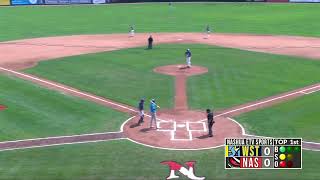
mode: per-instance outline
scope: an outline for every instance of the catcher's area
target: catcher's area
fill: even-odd
[[[223,145],[225,136],[232,137],[251,136],[246,133],[242,126],[230,118],[236,115],[257,109],[266,107],[304,95],[320,91],[320,83],[315,84],[295,90],[256,101],[233,107],[215,113],[214,137],[210,138],[206,136],[208,132],[204,110],[209,107],[205,107],[198,111],[193,111],[189,110],[187,102],[186,85],[186,79],[190,76],[203,74],[209,70],[204,67],[194,66],[190,69],[184,68],[184,65],[168,65],[170,66],[158,67],[154,71],[161,74],[175,76],[176,80],[176,90],[175,105],[174,109],[168,110],[161,109],[158,115],[158,130],[153,129],[149,129],[149,117],[145,117],[145,123],[141,126],[135,126],[138,121],[137,117],[131,118],[124,123],[119,132],[111,132],[70,136],[52,137],[38,139],[0,142],[0,150],[17,149],[54,145],[107,140],[114,139],[128,139],[140,144],[152,147],[171,149],[202,149],[218,147]],[[36,65],[38,61],[68,56],[84,54],[105,51],[109,51],[146,45],[149,34],[136,34],[134,38],[129,38],[127,34],[113,34],[111,35],[82,35],[42,38],[2,42],[0,44],[0,48],[4,53],[0,53],[0,72],[6,73],[61,92],[89,100],[114,109],[137,116],[137,112],[136,108],[126,105],[73,88],[68,86],[17,71]],[[316,59],[320,59],[320,51],[316,47],[320,47],[320,38],[315,38],[284,36],[271,36],[255,35],[233,34],[212,34],[209,39],[204,39],[204,34],[198,33],[153,33],[155,44],[164,43],[197,43],[222,46],[247,50],[304,57]],[[304,147],[313,150],[320,149],[320,143],[304,142]]]

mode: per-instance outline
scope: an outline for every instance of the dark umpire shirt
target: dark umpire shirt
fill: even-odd
[[[139,111],[144,110],[144,102],[140,102],[139,105],[139,110],[141,110]]]
[[[149,44],[152,44],[153,40],[152,36],[151,38],[150,36],[148,39]]]
[[[208,124],[213,124],[214,122],[213,117],[213,113],[211,112],[207,114]]]

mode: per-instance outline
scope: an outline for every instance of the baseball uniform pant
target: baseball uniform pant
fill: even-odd
[[[213,123],[209,123],[208,125],[209,135],[212,136],[213,135],[212,126],[213,128]]]
[[[187,57],[186,60],[186,62],[188,67],[191,67],[191,57]]]
[[[130,37],[133,37],[135,35],[135,31],[133,30],[131,30],[130,33]]]
[[[140,124],[144,122],[143,119],[144,121],[144,110],[140,110],[139,113],[140,118],[138,124]]]
[[[152,127],[154,121],[155,124],[155,127],[157,127],[156,113],[156,112],[152,113],[151,114],[151,118],[150,127]]]

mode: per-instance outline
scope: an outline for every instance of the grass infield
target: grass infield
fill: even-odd
[[[171,64],[186,63],[183,54],[186,48],[191,48],[193,55],[192,60],[192,64],[208,67],[209,73],[203,75],[192,77],[188,80],[187,86],[189,101],[189,105],[194,109],[204,109],[208,107],[212,107],[219,109],[230,107],[309,85],[320,81],[320,62],[305,59],[286,56],[266,54],[212,46],[191,44],[185,45],[180,45],[174,44],[169,45],[168,44],[157,46],[152,50],[144,50],[144,47],[135,48],[102,53],[84,55],[39,62],[39,65],[26,71],[27,72],[65,84],[136,107],[138,100],[142,97],[149,99],[155,97],[160,106],[168,108],[173,106],[174,98],[174,77],[153,73],[154,67]],[[303,68],[303,73],[297,73],[302,71]]]

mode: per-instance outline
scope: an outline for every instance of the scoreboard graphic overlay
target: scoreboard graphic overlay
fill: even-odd
[[[302,138],[227,138],[225,142],[225,169],[251,169],[255,168],[266,169],[302,169]]]

